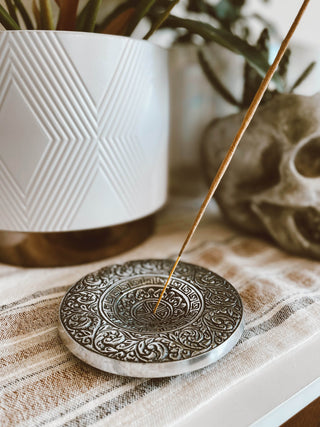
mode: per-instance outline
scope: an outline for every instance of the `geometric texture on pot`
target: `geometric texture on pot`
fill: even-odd
[[[167,183],[168,101],[167,52],[147,42],[116,36],[70,32],[38,31],[7,31],[0,33],[0,229],[16,231],[68,231],[104,227],[131,221],[152,213],[165,203]]]

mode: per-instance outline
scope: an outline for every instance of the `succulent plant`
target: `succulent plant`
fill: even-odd
[[[0,5],[0,22],[7,30],[18,30],[24,28],[28,29],[59,30],[71,30],[119,35],[130,37],[142,19],[149,20],[150,28],[143,38],[148,40],[155,31],[164,26],[177,29],[181,29],[187,33],[198,35],[206,42],[213,41],[234,52],[243,56],[250,65],[260,76],[264,76],[269,66],[268,62],[264,54],[260,52],[258,48],[232,32],[231,6],[235,6],[236,18],[242,6],[243,0],[219,0],[220,15],[224,5],[229,4],[229,12],[221,15],[225,24],[216,26],[194,19],[183,19],[170,13],[179,0],[125,0],[118,5],[105,17],[98,22],[97,15],[103,0],[88,0],[84,7],[79,11],[79,0],[55,0],[59,10],[58,18],[55,23],[52,12],[53,0],[33,0],[32,6],[33,16],[29,15],[22,0],[5,0],[6,8]],[[278,89],[282,90],[282,78],[276,73],[273,79]],[[193,0],[194,7],[208,4],[202,0]]]
[[[18,30],[23,27],[29,30],[37,29],[42,30],[62,30],[66,31],[73,30],[89,32],[96,32],[130,36],[139,22],[144,17],[155,2],[155,0],[126,1],[118,6],[98,24],[97,20],[97,15],[101,6],[102,0],[89,0],[80,11],[79,8],[79,0],[55,0],[59,10],[58,20],[54,22],[52,10],[53,8],[52,0],[33,0],[32,5],[32,10],[33,16],[30,16],[22,0],[5,0],[6,8],[0,5],[0,23],[8,30]],[[154,26],[150,29],[150,36],[162,22],[171,9],[179,0],[174,0],[169,3],[167,8],[159,12],[157,21]]]
[[[205,55],[203,49],[198,49],[198,56],[200,64],[204,73],[211,84],[220,95],[229,103],[242,109],[248,108],[262,81],[262,76],[258,74],[255,68],[247,61],[245,61],[244,68],[244,82],[243,86],[242,99],[236,99],[228,89],[221,81],[210,64]],[[306,79],[313,69],[317,62],[311,62],[290,87],[288,84],[287,79],[288,69],[290,61],[291,52],[289,48],[285,53],[278,67],[278,78],[281,82],[273,89],[268,89],[265,94],[261,102],[263,104],[279,93],[291,93]],[[269,31],[266,27],[262,32],[256,44],[256,47],[264,57],[267,62],[270,56],[270,38]]]
[[[199,20],[205,16],[209,20],[215,22],[219,27],[238,35],[243,39],[249,39],[251,22],[253,19],[261,21],[270,28],[271,28],[275,31],[271,23],[266,21],[262,16],[257,13],[249,14],[243,11],[247,3],[247,0],[220,0],[214,3],[203,0],[187,0],[185,8],[185,12],[198,16],[199,16]],[[191,34],[187,32],[187,33],[178,35],[177,40],[179,42],[190,41]],[[260,0],[266,2],[270,0]]]

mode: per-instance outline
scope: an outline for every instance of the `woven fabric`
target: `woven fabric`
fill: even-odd
[[[161,379],[135,379],[104,373],[78,360],[62,345],[57,332],[58,306],[66,290],[82,276],[105,265],[134,259],[167,257],[174,258],[178,251],[200,203],[199,199],[175,198],[159,216],[157,230],[151,238],[135,249],[117,257],[96,263],[73,267],[45,269],[25,269],[0,264],[1,325],[0,332],[0,426],[87,426],[91,425],[130,426],[167,426],[184,417],[237,382],[251,377],[263,366],[272,362],[309,339],[319,331],[320,319],[320,266],[318,262],[288,255],[269,242],[242,234],[227,226],[214,208],[209,209],[184,256],[184,261],[198,264],[213,270],[223,276],[237,288],[243,300],[246,326],[241,340],[227,356],[211,366],[189,374]]]

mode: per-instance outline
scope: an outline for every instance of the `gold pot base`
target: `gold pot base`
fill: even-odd
[[[154,214],[142,219],[115,226],[97,229],[65,232],[22,232],[0,231],[0,262],[27,267],[52,267],[73,265],[91,262],[116,255],[130,249],[144,241],[152,232],[154,228]]]

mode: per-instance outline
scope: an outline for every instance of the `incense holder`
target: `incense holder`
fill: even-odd
[[[137,377],[163,377],[176,375],[202,368],[216,361],[230,351],[240,338],[244,327],[242,302],[236,289],[222,277],[200,266],[180,262],[158,308],[157,313],[153,313],[156,304],[173,264],[171,260],[150,260],[133,261],[118,265],[112,265],[90,274],[78,281],[66,294],[61,303],[59,321],[59,332],[64,343],[73,354],[85,362],[104,371],[122,375]]]

